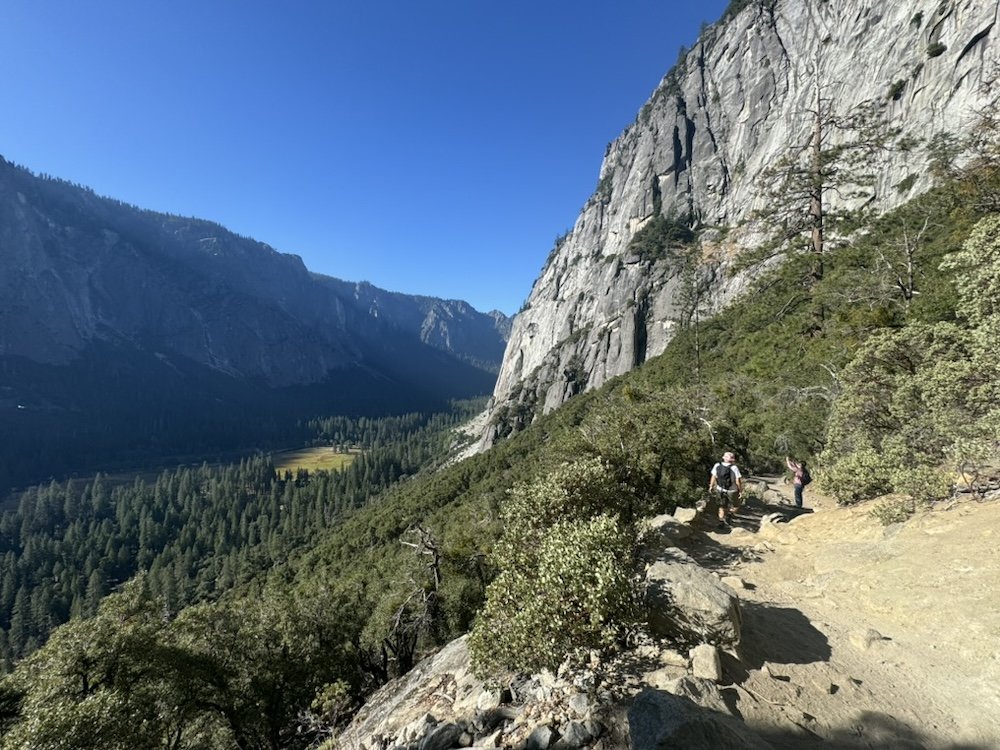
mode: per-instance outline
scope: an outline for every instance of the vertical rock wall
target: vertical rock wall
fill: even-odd
[[[883,103],[886,116],[907,137],[925,139],[938,132],[962,133],[970,127],[989,95],[985,88],[997,74],[997,0],[917,0],[903,4],[887,0],[752,0],[739,13],[710,27],[654,92],[633,123],[609,146],[601,167],[598,187],[581,211],[569,235],[555,247],[514,324],[490,408],[491,423],[483,437],[483,447],[582,390],[596,387],[665,350],[682,311],[681,264],[676,257],[648,258],[629,250],[629,241],[656,215],[690,218],[703,232],[700,239],[700,276],[711,289],[709,307],[719,308],[739,294],[747,279],[726,274],[726,264],[754,239],[743,223],[761,204],[759,174],[809,136],[816,82],[836,113],[844,113],[870,99]],[[876,200],[880,210],[893,207],[931,186],[925,152],[917,151],[887,153],[879,169]]]

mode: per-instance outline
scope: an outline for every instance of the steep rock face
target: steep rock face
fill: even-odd
[[[484,447],[540,412],[552,410],[575,393],[598,386],[663,351],[683,310],[681,263],[676,257],[649,258],[630,250],[629,243],[655,216],[684,217],[700,228],[720,228],[701,234],[699,276],[708,289],[707,310],[725,305],[745,287],[746,277],[726,274],[727,262],[760,235],[744,223],[763,203],[758,175],[788,152],[789,145],[808,142],[817,84],[833,113],[846,113],[869,100],[883,103],[887,123],[902,128],[902,138],[927,139],[937,133],[965,133],[990,95],[984,88],[996,76],[998,6],[996,0],[920,0],[910,3],[875,0],[805,3],[794,0],[754,1],[710,28],[659,85],[634,122],[607,148],[597,190],[584,206],[570,233],[554,248],[523,309],[516,317],[491,405],[492,422],[483,437]],[[886,210],[930,186],[925,150],[885,152],[875,187],[877,208]]]
[[[333,346],[333,336],[322,345],[296,347],[296,338],[303,338],[308,320],[300,320],[309,279],[301,263],[257,243],[238,238],[210,223],[143,212],[108,201],[64,183],[38,179],[5,163],[0,184],[0,237],[5,253],[0,289],[3,306],[0,353],[48,364],[67,365],[95,338],[153,351],[175,353],[227,373],[262,378],[275,385],[313,381],[351,359],[351,346]],[[332,298],[322,316],[346,324],[344,306]]]

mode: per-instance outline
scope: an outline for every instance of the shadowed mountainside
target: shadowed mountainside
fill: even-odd
[[[378,414],[423,408],[489,391],[504,345],[504,316],[479,314],[465,303],[395,295],[363,284],[365,299],[354,293],[355,285],[310,274],[298,256],[287,255],[210,222],[141,210],[62,181],[42,178],[0,159],[0,403],[6,476],[0,476],[0,486],[42,478],[123,454],[183,453],[291,438],[298,419],[323,413]]]

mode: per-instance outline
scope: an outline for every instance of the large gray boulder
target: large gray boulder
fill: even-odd
[[[696,564],[691,557],[676,549],[662,550],[660,559],[648,568],[645,577],[644,599],[650,631],[654,635],[692,645],[706,643],[729,649],[735,648],[739,643],[741,634],[741,618],[738,596],[708,571]]]
[[[647,562],[654,562],[662,557],[662,551],[666,548],[676,547],[680,541],[689,537],[693,532],[692,527],[671,515],[666,514],[647,519],[643,523],[643,545],[640,551],[640,557]]]
[[[672,750],[682,748],[686,750],[767,750],[773,747],[747,729],[743,724],[729,716],[702,708],[685,697],[654,690],[646,690],[637,697],[630,708],[627,716],[631,750]]]

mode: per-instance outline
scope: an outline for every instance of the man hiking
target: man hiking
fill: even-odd
[[[718,493],[719,528],[725,528],[732,517],[732,512],[738,504],[742,491],[742,478],[741,473],[735,462],[735,455],[731,452],[725,452],[721,462],[717,463],[712,467],[709,485],[709,491]]]

